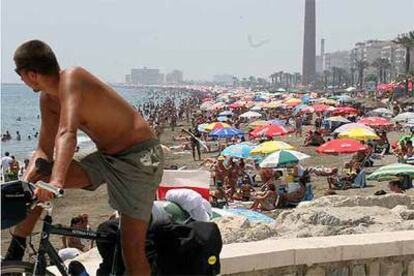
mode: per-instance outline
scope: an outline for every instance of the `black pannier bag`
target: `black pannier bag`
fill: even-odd
[[[194,221],[184,225],[176,223],[172,223],[156,226],[148,232],[146,243],[146,255],[152,269],[152,275],[216,275],[220,273],[220,261],[219,257],[222,247],[222,239],[218,228],[215,223],[207,222],[198,222]],[[102,257],[102,261],[97,272],[97,276],[109,275],[113,261],[114,249],[115,244],[97,242],[98,250]],[[98,228],[98,232],[102,231],[108,234],[116,235],[118,230],[119,220],[112,220],[102,223]],[[124,267],[121,254],[118,254],[117,267],[117,272],[123,272]]]
[[[11,227],[17,224],[25,219],[27,214],[27,209],[32,201],[33,191],[29,184],[21,181],[10,181],[12,182],[7,182],[1,185],[1,229],[6,229]]]

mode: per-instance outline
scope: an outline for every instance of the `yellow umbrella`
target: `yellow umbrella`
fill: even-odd
[[[222,128],[230,128],[231,126],[229,124],[220,122],[215,122],[211,123],[203,129],[209,131]]]
[[[294,149],[294,147],[287,143],[280,141],[268,141],[261,144],[254,149],[249,153],[254,154],[269,154],[276,151],[281,150],[289,150]]]
[[[363,128],[353,128],[342,132],[337,136],[340,138],[344,138],[360,140],[362,141],[373,140],[379,139],[379,137],[373,132]]]
[[[266,104],[267,109],[268,108],[276,108],[282,105],[282,102],[280,101],[272,101]]]
[[[286,100],[285,103],[286,104],[298,103],[302,103],[302,100],[301,100],[297,98],[290,98]]]
[[[267,121],[263,120],[257,120],[249,124],[250,129],[251,128],[254,128],[270,125],[271,123]]]

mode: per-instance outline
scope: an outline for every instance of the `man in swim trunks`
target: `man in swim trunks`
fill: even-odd
[[[110,205],[121,214],[121,241],[124,260],[128,275],[150,275],[150,267],[145,256],[145,239],[156,189],[162,177],[163,155],[159,142],[150,127],[132,106],[121,97],[108,85],[84,69],[79,67],[61,70],[52,49],[42,41],[31,40],[18,47],[14,55],[16,70],[24,83],[40,95],[41,125],[40,135],[37,149],[33,155],[23,179],[32,183],[41,179],[35,168],[35,159],[42,158],[53,162],[53,169],[48,182],[60,188],[81,188],[93,191],[102,184],[107,182]],[[22,259],[24,252],[20,245],[25,245],[25,239],[32,231],[35,224],[41,213],[41,209],[37,208],[21,223],[13,230],[13,239],[5,259]],[[96,145],[97,151],[81,157],[79,161],[73,160],[77,142],[77,132],[78,128],[88,134]],[[51,193],[38,188],[35,192],[39,200],[44,201],[51,199]]]

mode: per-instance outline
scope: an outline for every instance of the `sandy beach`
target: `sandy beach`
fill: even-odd
[[[89,214],[89,222],[91,227],[96,229],[97,226],[111,215],[113,211],[110,207],[107,201],[107,196],[106,187],[102,186],[94,192],[79,190],[66,190],[64,198],[55,201],[53,213],[54,223],[68,225],[70,221],[71,217],[84,213]],[[303,162],[303,166],[312,166],[341,167],[345,161],[350,159],[350,155],[321,155],[315,152],[315,147],[303,147],[303,138],[292,135],[288,135],[279,139],[289,143],[300,151],[313,156]],[[205,168],[200,168],[201,161],[193,161],[191,151],[180,154],[165,153],[165,168],[174,165],[179,167],[186,166],[186,169],[207,169]],[[367,188],[359,189],[337,190],[337,194],[341,196],[350,197],[357,195],[362,196],[371,196],[377,191],[382,189],[388,192],[387,182],[381,182],[369,181]],[[173,141],[173,136],[178,135],[181,127],[188,128],[187,122],[181,122],[174,132],[169,128],[165,128],[161,138],[162,145],[170,146],[180,144]],[[323,197],[328,185],[325,177],[316,177],[312,176],[312,182],[315,198]],[[396,162],[395,155],[387,155],[381,160],[376,160],[374,166],[366,169],[368,174],[383,165]],[[6,252],[10,239],[9,230],[4,230],[1,234],[2,255]],[[278,215],[288,209],[275,209],[277,210],[265,213],[278,221]],[[56,248],[61,248],[62,244],[61,237],[56,236],[52,236],[51,240]],[[38,222],[33,239],[33,245],[37,245],[40,228],[40,224]],[[401,133],[393,132],[388,133],[391,142],[395,141]],[[208,154],[203,154],[203,158],[210,157],[215,157],[219,153],[212,153]],[[412,189],[407,191],[407,195],[414,196],[414,192]]]

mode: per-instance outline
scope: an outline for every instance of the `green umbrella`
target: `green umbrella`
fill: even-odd
[[[411,140],[414,144],[414,135],[404,135],[400,137],[399,142],[404,141]]]
[[[310,156],[300,152],[292,150],[279,150],[269,155],[260,163],[260,167],[265,168],[269,168],[282,167],[288,165],[295,164],[302,160],[310,157]]]
[[[414,177],[414,165],[405,164],[401,163],[395,163],[393,164],[387,165],[380,168],[375,171],[366,178],[369,180],[386,181],[395,179],[398,176],[408,175],[409,176]]]

